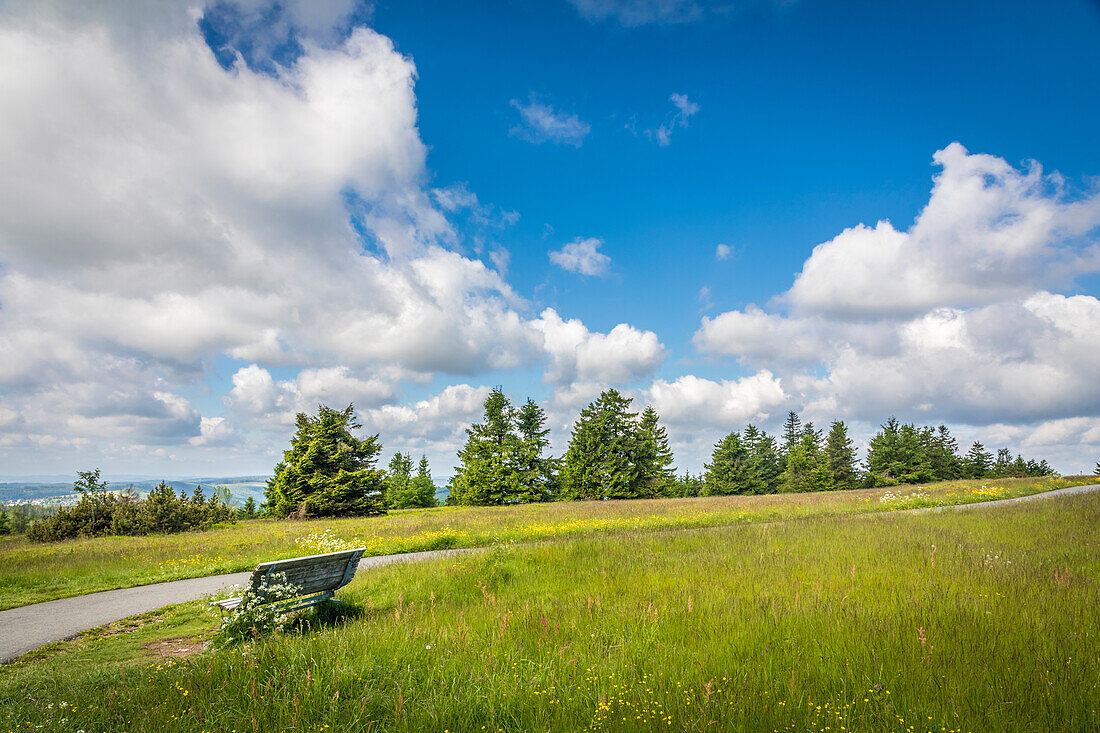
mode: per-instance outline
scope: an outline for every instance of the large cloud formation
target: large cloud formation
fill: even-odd
[[[414,64],[385,37],[365,27],[336,32],[350,4],[280,4],[279,22],[264,27],[271,37],[215,54],[200,29],[204,8],[196,2],[99,4],[14,2],[0,8],[0,275],[0,444],[10,458],[27,449],[68,447],[97,456],[225,445],[231,435],[274,424],[315,399],[354,400],[371,409],[399,395],[401,381],[425,382],[435,373],[469,374],[551,361],[556,372],[563,368],[559,351],[546,349],[545,317],[532,320],[497,268],[462,253],[461,238],[445,215],[456,207],[429,188],[425,148],[417,127]],[[235,374],[226,417],[201,414],[192,401],[218,358],[252,363]],[[650,359],[656,336],[648,333],[641,357],[620,350],[602,360],[612,374]],[[261,2],[218,4],[245,33]],[[291,39],[301,50],[289,63],[264,62],[264,49],[282,47]],[[302,370],[289,386],[266,372],[275,367]],[[581,354],[582,370],[596,367]]]
[[[1100,248],[1095,235],[1100,222],[1100,192],[1071,192],[1058,174],[1045,175],[1037,162],[1018,170],[995,156],[970,153],[957,142],[933,156],[940,167],[928,203],[908,231],[899,231],[888,222],[854,227],[815,248],[788,292],[778,299],[789,312],[769,312],[754,305],[703,320],[693,339],[700,353],[734,356],[747,364],[785,365],[788,380],[812,415],[876,421],[893,412],[915,420],[945,421],[964,426],[994,426],[980,435],[995,434],[1017,446],[1039,448],[1079,469],[1080,457],[1100,448],[1093,425],[1100,412],[1100,353],[1094,347],[1100,337],[1100,300],[1089,295],[1052,293],[1056,287],[1071,287],[1075,278],[1100,271]],[[1068,423],[1083,428],[1076,433],[1051,427]],[[1053,447],[1045,437],[1058,433],[1062,444]]]

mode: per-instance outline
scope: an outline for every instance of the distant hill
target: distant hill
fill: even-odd
[[[28,479],[0,482],[0,503],[30,503],[46,505],[74,503],[78,497],[72,490],[73,481],[34,481],[45,477],[35,476]],[[163,480],[177,491],[192,492],[196,486],[202,485],[205,489],[219,485],[228,488],[234,501],[242,502],[251,496],[258,503],[262,502],[267,476],[235,476],[231,477],[200,477]],[[108,478],[110,488],[117,490],[131,488],[140,495],[145,495],[163,479],[143,478],[135,480],[127,478],[116,479]]]
[[[108,477],[110,488],[116,490],[131,488],[140,495],[145,495],[163,480],[177,491],[192,492],[199,484],[207,491],[214,486],[224,486],[229,489],[234,502],[241,503],[252,497],[258,504],[264,502],[264,492],[268,476],[252,475],[254,476],[201,477],[169,479],[135,478],[126,477],[120,478]],[[31,476],[16,480],[0,481],[0,504],[27,503],[42,505],[74,504],[80,497],[72,491],[72,479],[63,481],[60,476]],[[436,499],[442,506],[449,494],[445,481],[443,486],[437,486]]]

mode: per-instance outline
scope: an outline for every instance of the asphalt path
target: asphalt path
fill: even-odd
[[[74,637],[82,631],[114,622],[169,605],[198,599],[233,585],[244,585],[250,579],[251,571],[153,584],[62,599],[0,611],[0,665],[46,644]],[[1085,493],[1100,490],[1100,483],[1064,488],[1023,497],[960,505],[906,510],[888,514],[952,511],[1003,506],[1035,500]],[[370,557],[360,559],[357,571],[396,563],[456,555],[472,551],[468,549],[452,549]]]
[[[243,585],[249,582],[252,571],[174,581],[95,593],[29,605],[0,612],[0,665],[46,644],[75,637],[80,632],[173,604],[199,599],[233,585]],[[429,551],[361,558],[356,571],[392,564],[446,556],[470,551],[465,549]]]

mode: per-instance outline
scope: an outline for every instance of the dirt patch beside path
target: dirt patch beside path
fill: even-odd
[[[208,648],[210,642],[204,642],[194,637],[178,637],[150,642],[144,645],[144,649],[152,656],[160,658],[182,658],[198,654]]]

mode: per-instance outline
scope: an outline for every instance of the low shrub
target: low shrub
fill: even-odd
[[[27,536],[32,541],[45,542],[82,537],[113,535],[135,536],[156,533],[173,533],[196,529],[207,529],[216,524],[236,521],[235,513],[222,496],[215,494],[207,498],[201,486],[197,486],[190,497],[183,490],[177,495],[172,487],[162,482],[143,499],[128,490],[121,492],[109,491],[107,483],[101,480],[97,471],[82,472],[74,487],[81,497],[77,504],[61,508],[55,513],[37,521],[28,529]]]

